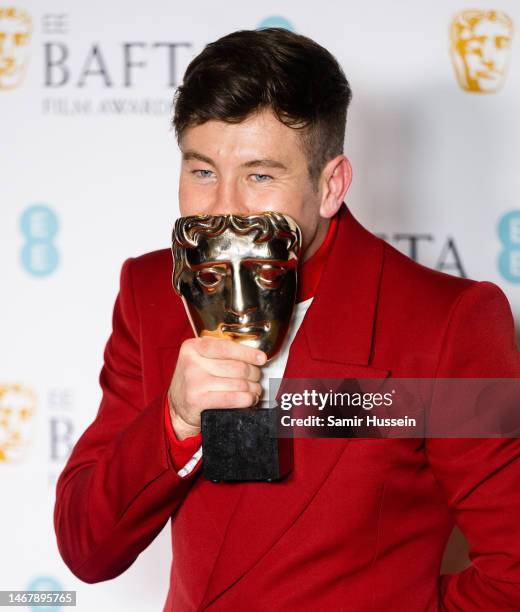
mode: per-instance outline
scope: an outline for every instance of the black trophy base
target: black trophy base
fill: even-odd
[[[281,479],[293,469],[293,453],[292,438],[277,438],[278,418],[277,409],[262,409],[248,408],[246,409],[206,409],[201,414],[202,445],[203,453],[203,472],[206,479],[216,482],[223,481],[273,481]]]

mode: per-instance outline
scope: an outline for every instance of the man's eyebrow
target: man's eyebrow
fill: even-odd
[[[264,159],[258,159],[245,162],[242,166],[247,168],[258,167],[258,166],[270,168],[276,168],[284,170],[288,169],[286,165],[279,161],[271,159],[266,158]]]
[[[277,160],[266,158],[261,159],[256,159],[248,161],[242,164],[242,167],[249,168],[258,167],[275,168],[284,170],[288,169],[286,165]],[[182,157],[183,161],[197,160],[206,163],[215,167],[216,165],[214,161],[209,157],[192,149],[187,150],[182,152]]]
[[[211,165],[215,167],[215,163],[211,158],[200,153],[194,150],[189,149],[182,152],[182,157],[183,161],[197,160]]]

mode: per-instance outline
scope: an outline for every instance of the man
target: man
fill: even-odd
[[[294,444],[294,471],[280,483],[211,483],[200,475],[200,412],[205,408],[248,407],[262,397],[261,370],[266,355],[252,348],[217,338],[194,338],[182,304],[171,288],[172,260],[165,249],[125,262],[101,379],[103,398],[97,417],[78,442],[57,484],[55,526],[62,557],[76,576],[89,583],[110,579],[124,572],[171,518],[173,558],[166,610],[414,610],[516,610],[520,607],[519,468],[520,443],[511,439],[422,440],[414,439],[297,439]],[[286,378],[485,377],[518,377],[520,369],[510,308],[502,292],[494,285],[455,278],[419,266],[362,228],[343,203],[351,178],[351,167],[343,152],[344,126],[351,88],[333,56],[308,38],[277,29],[235,32],[207,46],[190,65],[177,95],[174,122],[182,154],[179,200],[181,215],[277,211],[291,215],[302,228],[304,251],[299,304],[310,304],[284,358]],[[439,578],[440,557],[455,522],[469,539],[472,565],[460,574]]]

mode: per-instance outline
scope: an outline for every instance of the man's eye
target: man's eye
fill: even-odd
[[[253,182],[262,183],[269,182],[273,177],[269,175],[263,174],[252,174],[251,177],[253,178]]]
[[[257,274],[257,278],[260,284],[265,287],[270,288],[274,288],[279,286],[279,282],[284,275],[286,274],[286,270],[282,268],[270,267],[263,267],[259,269]]]
[[[201,178],[211,178],[213,175],[213,171],[205,169],[198,169],[191,171],[196,177]]]
[[[223,278],[223,274],[214,271],[208,270],[204,270],[197,273],[197,279],[203,287],[208,288],[215,288],[221,282]]]

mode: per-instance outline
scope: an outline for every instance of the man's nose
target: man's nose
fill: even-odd
[[[224,177],[219,180],[215,193],[215,197],[212,205],[211,214],[247,214],[247,208],[244,201],[237,181],[230,177]]]

